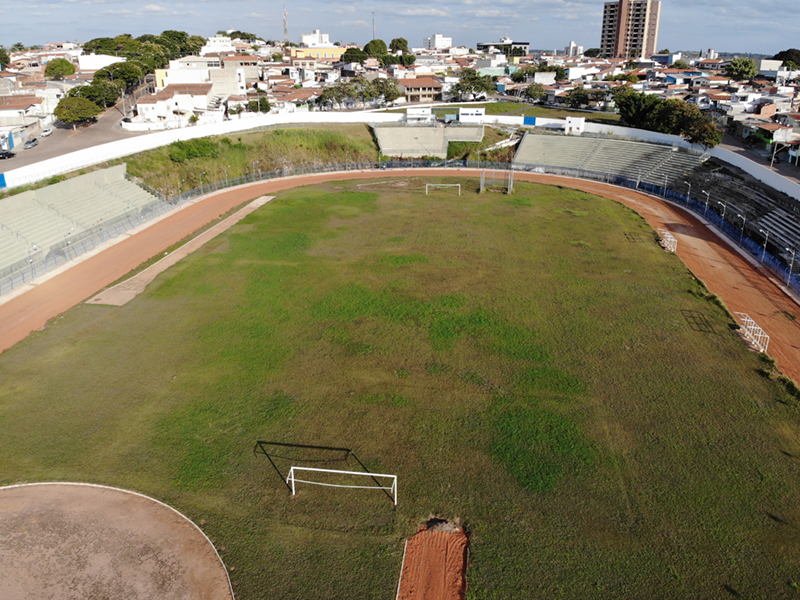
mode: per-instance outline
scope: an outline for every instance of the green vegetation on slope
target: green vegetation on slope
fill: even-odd
[[[746,598],[793,598],[800,565],[797,499],[800,487],[800,418],[779,383],[759,374],[765,364],[730,331],[731,319],[673,255],[661,251],[645,221],[623,206],[578,191],[518,183],[513,195],[474,194],[478,182],[461,179],[464,196],[445,191],[425,197],[422,179],[411,178],[363,189],[354,181],[288,191],[159,277],[146,292],[124,307],[79,305],[0,357],[0,484],[46,480],[93,481],[141,491],[173,505],[204,526],[230,568],[238,599],[387,598],[395,592],[404,539],[430,514],[462,518],[471,538],[469,598],[719,598],[727,587]],[[398,474],[400,495],[396,510],[381,492],[302,487],[294,500],[264,457],[252,453],[256,439],[351,447],[370,470]],[[708,331],[694,331],[681,311],[703,314]]]

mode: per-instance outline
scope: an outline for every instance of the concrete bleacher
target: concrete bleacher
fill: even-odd
[[[589,137],[545,135],[527,132],[514,158],[514,165],[535,165],[577,169],[662,184],[666,175],[668,185],[676,182],[688,172],[701,164],[701,157],[672,147],[644,142]]]
[[[159,199],[125,178],[125,164],[97,171],[39,189],[0,199],[0,274],[12,270],[17,266],[46,257],[48,253],[101,228],[106,224],[133,216],[137,216]]]
[[[433,157],[443,159],[447,157],[448,143],[452,141],[465,142],[479,142],[483,139],[484,129],[482,125],[474,126],[443,126],[439,124],[421,126],[372,126],[382,155],[391,157],[410,158]]]

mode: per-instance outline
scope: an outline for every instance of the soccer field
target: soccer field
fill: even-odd
[[[514,194],[476,193],[478,180],[449,178],[463,188],[425,191],[425,178],[388,179],[381,185],[339,181],[285,192],[152,282],[147,291],[122,308],[81,304],[0,356],[0,484],[54,480],[85,481],[136,490],[172,505],[200,524],[221,552],[239,599],[393,598],[406,538],[432,514],[461,521],[470,536],[469,599],[546,598],[795,598],[800,580],[800,477],[800,414],[777,383],[758,374],[764,363],[731,330],[732,321],[674,255],[662,251],[645,220],[619,204],[580,191],[516,182]],[[371,471],[398,475],[398,507],[381,492],[301,486],[293,499],[265,457],[252,453],[256,439],[351,448]]]

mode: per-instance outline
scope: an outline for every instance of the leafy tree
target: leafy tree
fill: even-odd
[[[588,105],[590,100],[588,92],[582,86],[571,89],[568,93],[566,98],[568,105],[573,108],[580,108],[583,106]]]
[[[348,48],[342,56],[342,61],[347,63],[356,62],[363,64],[368,57],[367,53],[357,48]]]
[[[517,57],[526,56],[525,52],[522,48],[518,47],[515,47],[510,50],[511,51],[507,54],[512,57]]]
[[[740,58],[732,60],[730,65],[725,68],[725,75],[736,81],[748,80],[758,76],[758,70],[753,60],[748,58]]]
[[[688,63],[687,63],[681,59],[679,59],[672,64],[672,68],[681,69],[688,69],[689,67]]]
[[[392,39],[390,43],[389,48],[393,53],[401,52],[408,53],[409,51],[408,43],[406,39],[401,37]]]
[[[110,82],[105,80],[94,80],[91,84],[73,88],[68,92],[68,96],[84,98],[93,102],[104,109],[114,105],[119,98],[120,92],[117,86]]]
[[[260,96],[258,100],[258,106],[259,112],[265,113],[269,113],[271,109],[271,106],[266,96]]]
[[[537,83],[532,83],[523,91],[523,95],[530,100],[535,102],[540,100],[541,98],[545,96],[545,92],[544,88],[541,84]]]
[[[796,65],[800,65],[800,50],[793,48],[789,48],[791,49],[784,50],[778,53],[771,58],[774,60],[780,60],[784,62],[784,63],[791,62]]]
[[[601,49],[599,48],[591,48],[589,49],[584,51],[584,56],[586,57],[595,58],[600,56],[601,54]]]
[[[452,92],[460,98],[467,96],[475,96],[484,93],[490,93],[496,90],[496,86],[493,78],[488,75],[482,75],[473,69],[464,69],[459,82],[452,87]]]
[[[283,60],[283,54],[279,53],[273,53],[271,56],[272,61],[275,62],[282,62]]]
[[[400,92],[394,79],[375,79],[372,83],[375,89],[378,98],[382,97],[384,102],[390,104],[400,97]]]
[[[0,69],[4,68],[10,64],[10,58],[5,48],[0,47]]]
[[[379,39],[373,39],[364,46],[364,52],[370,57],[377,57],[382,56],[387,54],[387,47],[384,41]]]
[[[800,69],[800,68],[797,64],[790,60],[788,60],[784,62],[784,66],[785,66],[787,70],[794,71]]]
[[[395,56],[387,54],[379,57],[380,64],[384,67],[395,64],[406,66],[414,64],[416,57],[410,54],[406,55]]]
[[[93,102],[87,99],[78,97],[67,97],[60,100],[54,111],[55,116],[61,121],[68,124],[72,124],[74,129],[76,124],[86,122],[94,119],[103,110]]]
[[[94,77],[95,80],[100,79],[112,81],[116,83],[121,83],[127,88],[134,84],[142,78],[144,74],[141,68],[135,64],[124,62],[119,63],[115,63],[97,71]]]
[[[657,96],[651,94],[641,93],[637,93],[628,87],[628,89],[617,92],[615,96],[615,100],[619,111],[621,124],[630,127],[642,129],[654,129],[652,119],[656,108],[661,101]]]
[[[25,46],[21,42],[17,42],[11,47],[11,51],[14,52],[21,52],[25,51]]]
[[[252,42],[262,39],[255,34],[241,31],[237,30],[225,35],[229,35],[232,39],[239,39],[248,42]]]
[[[660,50],[656,53],[661,54],[669,54],[671,53],[669,49],[667,48]]]

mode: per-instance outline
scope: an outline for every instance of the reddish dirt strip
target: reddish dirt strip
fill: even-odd
[[[47,321],[93,295],[141,264],[235,207],[255,198],[300,186],[341,180],[410,177],[479,177],[480,170],[440,169],[397,170],[329,173],[267,181],[213,194],[94,255],[14,298],[0,305],[0,352],[12,346],[45,325]],[[786,313],[799,314],[798,304],[789,297],[766,270],[752,264],[710,231],[697,217],[672,204],[638,192],[605,184],[569,178],[527,173],[515,173],[515,180],[557,185],[582,190],[620,202],[641,214],[654,229],[667,228],[678,240],[678,255],[695,275],[705,282],[710,291],[718,295],[732,311],[748,313],[771,337],[769,352],[776,360],[781,370],[796,381],[800,380],[800,322],[787,318]]]
[[[463,600],[466,589],[466,578],[465,580],[468,538],[461,528],[454,532],[434,531],[424,528],[407,541],[397,598],[399,600]]]

